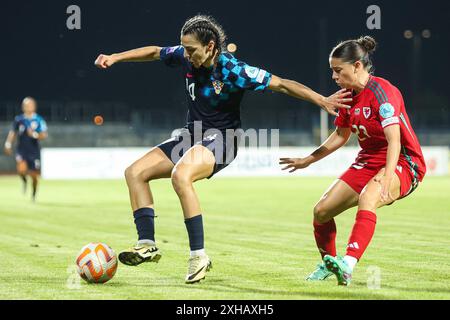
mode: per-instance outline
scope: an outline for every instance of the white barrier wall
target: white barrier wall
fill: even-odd
[[[123,178],[125,169],[136,160],[148,152],[148,148],[48,148],[42,150],[42,176],[46,179],[112,179]],[[240,148],[237,159],[229,166],[220,172],[216,177],[273,176],[338,176],[352,164],[359,150],[357,147],[348,147],[340,149],[333,154],[303,170],[299,170],[293,174],[281,171],[278,161],[279,157],[302,157],[311,153],[314,147],[268,149],[262,148]],[[449,151],[447,147],[424,147],[423,151],[427,164],[427,176],[448,175],[448,167]]]

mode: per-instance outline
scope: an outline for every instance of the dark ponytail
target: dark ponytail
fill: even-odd
[[[329,58],[338,58],[342,60],[347,63],[354,63],[360,60],[366,70],[371,73],[373,70],[373,65],[371,60],[371,56],[376,49],[377,45],[375,39],[369,36],[364,36],[356,39],[344,41],[338,44],[332,51]]]
[[[197,15],[187,20],[181,30],[181,35],[184,36],[190,34],[194,34],[201,44],[205,46],[212,40],[216,44],[214,49],[218,51],[217,59],[221,53],[226,50],[226,35],[222,27],[213,17],[204,15]]]

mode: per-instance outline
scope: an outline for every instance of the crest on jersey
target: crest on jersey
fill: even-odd
[[[36,130],[38,126],[38,123],[36,121],[32,121],[30,125],[30,126],[32,130]]]
[[[216,94],[219,95],[221,92],[224,85],[224,83],[217,80],[214,80],[212,83]]]
[[[369,107],[363,107],[363,113],[365,118],[368,119],[370,117],[371,113],[371,108]]]

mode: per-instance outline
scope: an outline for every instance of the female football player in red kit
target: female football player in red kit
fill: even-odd
[[[324,143],[310,155],[304,158],[281,158],[280,164],[286,165],[283,169],[293,171],[304,168],[320,160],[345,145],[352,133],[357,135],[361,149],[354,163],[340,178],[331,185],[314,208],[314,236],[323,260],[307,280],[323,280],[335,273],[339,285],[349,285],[354,267],[366,249],[374,233],[377,217],[375,212],[379,208],[407,196],[414,191],[426,173],[425,163],[419,142],[411,126],[400,91],[387,80],[372,75],[371,54],[375,51],[376,43],[373,38],[367,36],[354,40],[347,40],[337,45],[330,54],[330,64],[333,80],[341,87],[353,91],[352,109],[341,110],[335,121],[336,129]],[[354,206],[358,207],[354,225],[348,241],[347,251],[344,257],[337,256],[335,247],[336,229],[334,217]]]

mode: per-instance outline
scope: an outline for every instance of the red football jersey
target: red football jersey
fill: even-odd
[[[410,123],[405,107],[402,95],[399,90],[388,81],[379,77],[371,76],[365,88],[358,94],[353,96],[353,100],[350,104],[352,109],[343,110],[342,108],[335,122],[336,127],[349,128],[358,136],[359,144],[362,149],[359,153],[354,165],[356,167],[363,167],[368,166],[381,168],[386,165],[386,160],[388,143],[384,133],[383,129],[391,125],[400,125],[401,137],[401,152],[399,160],[399,166],[410,169],[415,178],[422,181],[426,171],[426,167],[425,162],[419,142]]]

